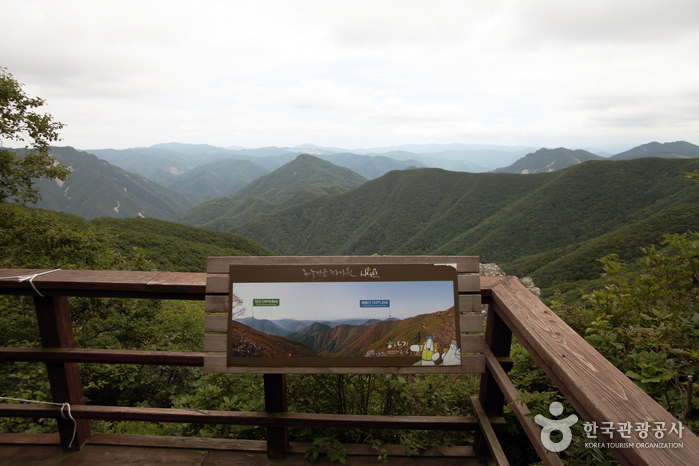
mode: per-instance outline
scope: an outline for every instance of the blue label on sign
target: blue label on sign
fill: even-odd
[[[360,300],[360,307],[364,308],[369,307],[390,307],[390,300]]]

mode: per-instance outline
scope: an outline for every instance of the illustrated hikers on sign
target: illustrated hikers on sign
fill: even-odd
[[[456,269],[447,265],[408,265],[336,266],[231,266],[229,294],[229,350],[227,362],[229,366],[365,366],[461,365],[461,357],[458,346],[458,294]]]
[[[461,365],[461,357],[459,349],[457,345],[456,340],[452,340],[448,347],[440,355],[440,343],[435,343],[433,338],[430,334],[423,345],[413,345],[410,347],[410,351],[420,354],[420,360],[413,365],[420,365],[424,366],[435,365]]]

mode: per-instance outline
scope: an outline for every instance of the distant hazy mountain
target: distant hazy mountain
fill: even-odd
[[[53,157],[73,170],[67,181],[38,179],[37,186],[41,189],[42,200],[35,206],[47,209],[76,214],[87,219],[105,216],[121,218],[137,217],[138,216],[172,221],[176,215],[192,208],[202,200],[198,196],[181,194],[136,174],[128,172],[105,161],[99,159],[94,155],[78,151],[70,147],[52,147],[50,152]]]
[[[363,176],[367,179],[374,179],[379,177],[392,170],[401,170],[413,167],[428,167],[423,162],[413,159],[399,160],[386,156],[369,156],[350,153],[337,153],[320,157],[331,162],[336,165],[346,167]]]
[[[224,158],[229,156],[224,149],[217,153],[191,154],[154,147],[135,148],[120,150],[110,149],[86,150],[86,152],[93,154],[102,159],[127,171],[138,174],[158,183],[162,184],[169,183],[196,167],[200,165]]]
[[[153,148],[160,149],[186,154],[191,154],[195,155],[204,154],[219,154],[227,152],[231,150],[230,148],[225,148],[204,144],[186,144],[174,142],[169,143],[160,143],[149,147]]]
[[[247,318],[237,319],[238,322],[268,334],[281,336],[301,341],[304,336],[319,332],[323,332],[340,325],[370,325],[381,320],[369,321],[362,319],[345,319],[337,321],[324,321],[302,320],[287,319],[271,320],[260,318],[245,317]]]
[[[509,146],[482,144],[469,144],[461,143],[439,144],[406,144],[400,145],[351,150],[351,152],[363,154],[379,154],[394,151],[405,151],[420,154],[434,153],[448,151],[481,151],[485,150],[506,151],[517,151],[524,150],[531,151],[532,147],[518,146]]]
[[[564,148],[548,149],[543,148],[518,160],[510,166],[493,170],[493,173],[511,173],[528,174],[548,172],[559,170],[591,160],[608,160],[602,157],[583,150],[572,150]]]
[[[288,319],[279,319],[272,321],[277,325],[291,332],[297,332],[302,330],[307,327],[312,325],[317,322],[332,328],[341,325],[361,325],[366,319],[361,319],[351,318],[338,320],[328,321],[323,320],[319,321],[315,320],[299,320],[287,318]],[[241,319],[242,321],[246,319]]]
[[[676,141],[678,142],[664,143],[653,142],[639,146],[629,150],[610,157],[611,160],[625,160],[646,157],[677,158],[699,158],[699,146],[683,141]]]
[[[288,336],[292,332],[281,327],[277,325],[272,321],[266,319],[262,319],[249,317],[248,318],[238,319],[237,322],[239,322],[250,327],[265,333],[272,335],[284,336],[284,337]]]
[[[162,184],[179,192],[196,194],[209,197],[221,197],[230,195],[234,193],[260,177],[269,173],[268,169],[251,160],[243,160],[231,158],[224,158],[195,167],[183,174],[171,178]]]

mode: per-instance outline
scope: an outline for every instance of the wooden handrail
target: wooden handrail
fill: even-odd
[[[204,300],[205,295],[207,274],[200,273],[156,272],[119,271],[59,270],[36,276],[30,284],[29,280],[20,281],[6,278],[20,276],[28,276],[49,271],[44,269],[0,269],[0,294],[29,295],[37,295],[35,288],[44,295],[61,296],[163,299],[196,300]]]
[[[636,430],[632,428],[629,439],[620,438],[618,434],[611,438],[598,429],[597,435],[602,442],[614,444],[643,444],[659,442],[684,444],[682,448],[609,448],[620,464],[639,465],[669,465],[687,464],[689,458],[693,463],[699,458],[699,438],[686,428],[681,439],[676,433],[669,431],[671,424],[679,422],[575,332],[560,318],[527,290],[516,278],[506,278],[490,289],[496,311],[535,360],[557,386],[580,415],[588,422],[595,422],[600,427],[611,421],[614,427],[623,422],[631,422],[633,426],[643,422],[665,422],[668,430],[662,440],[640,438]]]

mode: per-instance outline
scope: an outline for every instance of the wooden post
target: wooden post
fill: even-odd
[[[75,348],[75,343],[70,316],[68,301],[67,297],[61,297],[49,296],[45,297],[33,296],[43,348]],[[85,400],[78,363],[45,363],[52,392],[53,402],[62,403],[66,402],[72,405],[85,405]],[[59,418],[57,422],[61,444],[64,449],[79,450],[90,436],[89,421],[84,419],[74,421]]]
[[[485,335],[485,343],[491,350],[496,357],[509,357],[511,348],[512,335],[511,331],[495,310],[496,303],[489,302]],[[486,367],[485,373],[481,375],[481,381],[479,395],[479,400],[485,411],[488,416],[502,416],[505,397],[489,369]],[[477,431],[474,440],[474,449],[478,455],[487,454],[488,450],[486,441],[481,431]]]
[[[286,412],[287,406],[286,374],[264,374],[265,408],[265,412]],[[286,453],[288,442],[288,429],[285,427],[266,427],[268,458],[273,459],[286,458]]]

